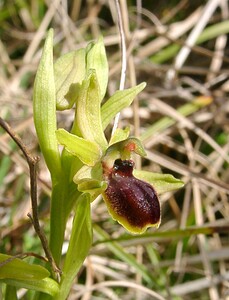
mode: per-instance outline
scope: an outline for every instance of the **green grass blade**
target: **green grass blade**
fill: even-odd
[[[152,136],[153,135],[162,132],[177,122],[173,119],[168,117],[163,117],[152,125],[148,127],[144,133],[140,136],[140,140],[144,142],[146,140]],[[204,107],[208,105],[212,102],[212,98],[208,97],[201,96],[196,98],[191,102],[184,105],[178,108],[177,110],[180,114],[184,116],[188,116]]]
[[[138,263],[133,255],[126,252],[125,251],[122,246],[117,243],[110,240],[110,241],[107,245],[108,249],[115,255],[120,259],[128,264],[134,268],[138,274],[142,274],[141,275],[147,283],[153,284],[154,282],[153,278],[146,267],[142,264]],[[109,235],[101,228],[97,225],[94,225],[93,227],[96,235],[101,242],[105,239],[109,239]]]

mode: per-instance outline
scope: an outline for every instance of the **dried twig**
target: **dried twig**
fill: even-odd
[[[35,253],[31,252],[23,252],[25,253],[15,255],[8,258],[0,263],[0,268],[4,266],[9,263],[18,258],[23,259],[29,256],[32,256],[37,258],[46,262],[48,262],[47,258],[44,257]]]
[[[58,274],[60,271],[55,262],[51,252],[49,248],[47,239],[40,225],[39,220],[38,214],[37,195],[37,166],[39,159],[37,156],[32,156],[23,142],[20,138],[13,130],[9,125],[7,122],[5,122],[1,117],[0,120],[0,125],[10,136],[15,142],[21,150],[23,153],[27,161],[29,167],[30,177],[30,187],[32,211],[32,215],[29,213],[28,215],[41,242],[47,259],[51,265],[53,271]]]

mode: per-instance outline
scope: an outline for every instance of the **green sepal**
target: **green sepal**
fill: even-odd
[[[98,162],[102,155],[100,147],[95,143],[91,141],[85,139],[72,134],[63,129],[57,129],[56,134],[58,141],[61,145],[64,145],[66,150],[70,152],[72,154],[76,156],[85,164],[89,166],[95,165],[97,161]]]
[[[84,179],[80,181],[79,180],[78,186],[78,190],[81,192],[85,193],[89,193],[91,196],[91,201],[95,200],[101,193],[105,191],[107,187],[107,183],[104,181],[97,180],[87,178],[89,179]]]
[[[124,90],[120,91],[116,91],[102,106],[101,111],[102,126],[104,130],[116,115],[119,112],[130,105],[138,93],[139,93],[145,88],[146,84],[145,82],[142,83],[129,89]]]
[[[100,106],[100,94],[98,82],[96,74],[94,70],[91,70],[86,78],[82,83],[78,100],[76,117],[79,128],[81,133],[84,138],[97,143],[103,150],[107,148],[107,142],[103,130],[101,121]]]
[[[58,295],[59,291],[59,286],[57,282],[50,278],[43,278],[45,279],[33,280],[21,280],[9,279],[1,280],[5,283],[19,288],[23,288],[27,289],[42,292],[51,295],[52,297],[56,297]]]
[[[178,189],[183,187],[184,186],[184,182],[179,179],[175,178],[173,175],[169,174],[154,173],[146,171],[143,171],[134,169],[133,173],[135,177],[141,180],[143,180],[147,182],[153,186],[158,194],[160,194]]]
[[[69,245],[64,264],[63,268],[63,272],[61,282],[61,287],[60,294],[58,299],[66,299],[71,287],[73,282],[87,255],[90,249],[92,242],[92,226],[91,221],[90,208],[91,198],[89,194],[82,194],[77,201],[71,234]]]
[[[88,193],[91,195],[92,201],[100,194],[106,189],[107,185],[108,184],[103,181],[103,172],[101,163],[97,163],[94,167],[90,167],[85,165],[77,172],[73,178],[74,183],[77,184],[77,187],[80,192]]]
[[[100,93],[100,100],[101,102],[106,93],[108,81],[108,76],[109,74],[107,58],[105,49],[103,39],[104,38],[100,37],[97,42],[93,42],[88,45],[86,49],[86,67],[87,71],[94,69],[96,72],[96,74],[98,81]]]
[[[80,168],[74,176],[73,179],[73,181],[77,184],[84,179],[94,179],[101,180],[103,179],[102,174],[103,174],[102,167],[101,163],[99,163],[92,167],[88,166],[85,165]]]
[[[71,108],[74,104],[76,102],[80,87],[80,85],[85,76],[86,63],[85,60],[85,49],[81,49],[74,51],[70,52],[58,58],[54,65],[54,71],[56,91],[56,106],[58,110],[63,110]]]
[[[56,122],[56,104],[55,87],[53,65],[53,31],[54,30],[50,29],[47,36],[44,47],[41,59],[38,68],[34,84],[33,103],[34,121],[37,134],[42,153],[45,159],[46,163],[53,178],[58,177],[61,171],[60,153],[59,152],[58,145],[55,133],[57,127]]]
[[[50,272],[45,268],[39,265],[31,264],[27,263],[27,262],[17,258],[14,259],[13,257],[5,254],[0,254],[0,264],[2,264],[5,260],[6,262],[4,265],[0,266],[0,279],[5,279],[5,278],[9,279],[30,280],[40,280],[46,277],[50,277]]]

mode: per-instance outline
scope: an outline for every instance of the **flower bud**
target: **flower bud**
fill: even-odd
[[[108,186],[104,193],[104,198],[111,216],[121,224],[129,231],[133,233],[143,233],[148,227],[159,226],[160,222],[160,204],[155,189],[148,183],[138,179],[133,176],[133,172],[134,162],[131,160],[125,160],[117,159],[115,162],[113,167],[108,176]]]

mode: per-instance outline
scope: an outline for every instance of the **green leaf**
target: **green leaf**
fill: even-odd
[[[77,185],[72,181],[73,177],[77,171],[83,164],[78,157],[71,154],[67,150],[63,149],[61,157],[62,169],[61,176],[56,184],[52,186],[52,195],[50,219],[50,244],[49,242],[50,249],[55,260],[58,265],[60,264],[62,250],[62,246],[64,241],[64,235],[67,221],[70,213],[78,198],[80,193],[77,189]]]
[[[50,274],[48,270],[41,266],[33,264],[30,264],[22,260],[8,255],[2,254],[0,254],[0,279],[6,279],[4,278],[10,279],[31,280],[39,280],[49,276]]]
[[[53,31],[54,30],[50,29],[47,36],[44,47],[41,59],[36,76],[34,86],[33,101],[33,105],[34,121],[39,141],[40,146],[45,159],[47,165],[53,178],[58,176],[61,171],[61,166],[59,150],[55,132],[56,130],[56,105],[55,88],[53,66]]]
[[[76,156],[84,163],[89,166],[93,166],[97,162],[98,162],[102,155],[100,147],[95,143],[72,134],[63,129],[58,129],[56,132],[57,138],[60,144],[65,146],[66,150],[70,152],[72,154]]]
[[[62,110],[71,108],[75,102],[80,88],[80,85],[85,76],[86,65],[85,60],[85,49],[78,49],[80,50],[73,51],[61,56],[54,64],[54,71],[56,91],[56,104],[58,110]]]
[[[142,83],[129,89],[124,90],[120,91],[116,91],[103,105],[101,109],[102,126],[104,130],[105,129],[118,112],[119,112],[130,105],[138,93],[139,93],[145,88],[146,84],[147,83]]]
[[[50,278],[43,278],[45,279],[37,280],[21,280],[9,279],[1,280],[5,283],[16,287],[23,288],[31,290],[33,290],[45,293],[50,295],[54,297],[56,297],[59,291],[59,286],[57,282]]]
[[[97,143],[103,150],[107,148],[107,142],[103,130],[101,122],[100,107],[100,95],[98,83],[95,71],[91,71],[88,75],[87,79],[83,81],[77,105],[77,123],[82,134],[84,138]]]
[[[66,299],[69,292],[71,288],[73,282],[87,255],[92,243],[92,229],[90,211],[90,204],[91,200],[89,194],[84,194],[80,196],[77,202],[71,235],[69,245],[64,264],[63,269],[63,273],[61,282],[60,295],[55,299],[58,300]]]
[[[101,36],[98,41],[96,43],[94,42],[89,44],[86,50],[87,52],[86,59],[86,63],[87,71],[91,70],[89,69],[94,69],[96,72],[96,74],[99,86],[100,94],[100,100],[101,102],[104,97],[106,92],[108,80],[108,75],[109,70],[108,69],[108,64],[105,49],[103,39]]]
[[[143,180],[151,184],[155,189],[158,194],[161,194],[170,191],[178,189],[184,186],[184,184],[182,180],[176,179],[173,175],[169,174],[152,173],[152,172],[136,170],[136,168],[133,172],[134,176],[139,179]]]
[[[17,292],[16,287],[10,285],[6,285],[5,296],[5,300],[18,300],[17,296]]]

